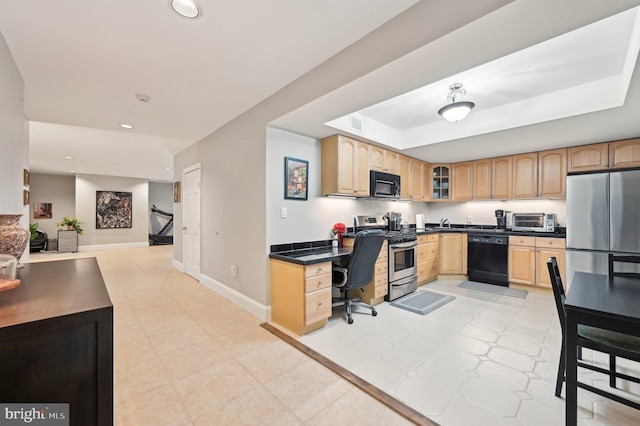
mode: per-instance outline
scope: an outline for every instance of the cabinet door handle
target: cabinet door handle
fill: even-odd
[[[322,302],[318,302],[318,306],[322,306]]]
[[[321,280],[319,280],[317,284],[317,286],[319,286],[323,284],[323,281]]]

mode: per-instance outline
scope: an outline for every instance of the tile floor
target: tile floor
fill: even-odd
[[[378,316],[374,317],[367,313],[354,315],[354,325],[346,324],[344,311],[335,311],[327,327],[299,338],[301,342],[442,425],[564,425],[564,399],[554,397],[555,380],[561,340],[561,332],[551,290],[521,287],[530,290],[526,300],[458,288],[459,281],[440,280],[419,288],[455,296],[455,300],[424,316],[384,304],[377,305]],[[640,425],[640,412],[585,391],[579,390],[579,423],[583,425]],[[608,389],[606,376],[580,369],[580,380]],[[607,358],[586,350],[583,357],[607,366]],[[636,375],[640,375],[639,365],[621,359],[619,365]],[[640,396],[640,386],[622,380],[619,387]],[[626,392],[627,397],[640,400]]]
[[[115,426],[174,425],[331,425],[347,413],[353,423],[376,425],[402,425],[410,423],[365,393],[262,328],[257,319],[171,267],[172,246],[151,247],[72,254],[31,254],[31,262],[53,261],[79,257],[97,257],[103,275],[114,306],[114,406]]]

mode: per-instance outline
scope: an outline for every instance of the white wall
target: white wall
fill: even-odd
[[[155,182],[149,182],[149,208],[150,210],[154,204],[159,210],[169,213],[173,213],[173,183]],[[149,233],[156,235],[171,218],[157,213],[153,213],[149,210]],[[173,235],[173,230],[170,230],[167,235]]]
[[[83,228],[84,234],[79,237],[80,250],[97,249],[107,248],[107,246],[121,247],[132,246],[148,246],[148,220],[149,204],[148,181],[143,179],[81,174],[77,174],[76,179],[76,217],[84,223]],[[97,190],[106,191],[113,191],[132,192],[132,228],[104,229],[96,229],[96,194]]]
[[[76,205],[75,188],[76,180],[75,176],[52,175],[46,174],[32,174],[30,179],[31,183],[31,203],[29,213],[29,219],[30,223],[38,223],[40,229],[47,233],[48,236],[51,240],[57,238],[57,232],[58,228],[55,224],[60,222],[63,217],[72,217],[76,216]],[[52,219],[33,218],[33,207],[34,203],[52,203]]]

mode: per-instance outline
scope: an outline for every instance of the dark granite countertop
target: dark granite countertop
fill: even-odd
[[[455,226],[455,225],[450,228],[428,227],[423,230],[418,230],[415,228],[409,228],[409,232],[416,232],[417,235],[426,235],[438,233],[457,233],[480,234],[491,234],[513,236],[530,236],[550,238],[566,238],[566,233],[554,233],[532,232],[519,231],[499,230],[494,227],[490,228],[484,228],[477,226]],[[351,232],[343,235],[347,238],[354,238],[355,234]]]
[[[351,253],[351,248],[345,248],[333,249],[330,247],[323,247],[319,248],[314,248],[297,250],[274,252],[269,254],[269,258],[276,259],[302,265],[308,265],[331,261],[337,261]]]

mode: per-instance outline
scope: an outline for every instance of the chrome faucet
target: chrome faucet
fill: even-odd
[[[443,228],[445,227],[450,228],[450,224],[447,218],[442,218],[440,221],[440,227]]]

